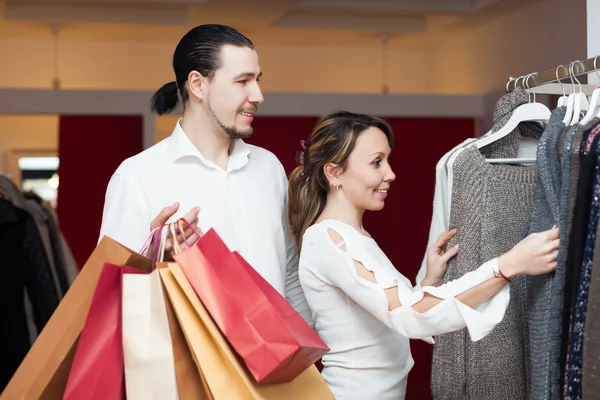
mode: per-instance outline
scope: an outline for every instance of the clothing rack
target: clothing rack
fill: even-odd
[[[598,56],[582,60],[577,60],[565,65],[560,65],[552,69],[548,69],[540,72],[535,72],[515,78],[510,76],[506,86],[507,91],[514,90],[516,86],[525,89],[532,93],[561,95],[564,93],[582,92],[589,96],[592,94],[597,85],[582,84],[577,77],[593,73],[597,73],[600,80],[600,56]]]

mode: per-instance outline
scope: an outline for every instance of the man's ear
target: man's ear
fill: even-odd
[[[197,71],[193,70],[188,74],[188,78],[186,83],[189,96],[195,98],[199,102],[203,102],[205,95],[205,87],[208,80],[201,74]]]

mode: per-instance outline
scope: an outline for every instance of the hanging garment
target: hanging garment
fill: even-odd
[[[566,263],[569,239],[567,235],[561,235],[556,269],[554,273],[554,286],[549,300],[550,314],[549,331],[550,345],[548,350],[550,357],[550,365],[548,381],[551,399],[561,399],[561,379],[563,372],[562,367],[564,362],[560,357],[563,335],[561,322],[564,314],[565,281],[567,268]],[[590,124],[583,126],[576,124],[562,136],[562,149],[559,153],[561,160],[561,176],[560,227],[560,232],[568,232],[569,225],[571,180],[571,162],[572,144]]]
[[[571,164],[570,171],[570,181],[568,210],[567,229],[565,233],[567,240],[567,258],[565,261],[566,265],[568,262],[568,257],[570,253],[571,235],[573,223],[574,211],[577,194],[577,189],[579,180],[581,159],[580,155],[582,151],[585,151],[586,142],[591,132],[600,122],[600,118],[593,118],[587,125],[577,131],[574,136],[570,151]]]
[[[63,272],[56,263],[50,237],[49,229],[47,223],[47,217],[40,204],[34,200],[29,198],[25,198],[24,203],[25,210],[32,216],[40,236],[50,271],[52,276],[59,301],[61,300],[66,292],[64,289],[66,286],[66,279]]]
[[[49,210],[50,206],[36,193],[32,191],[28,191],[23,194],[29,207],[29,211],[35,218],[39,229],[50,264],[58,278],[59,284],[60,297],[64,296],[69,287],[72,282],[69,279],[62,264],[59,252],[55,245],[55,231],[56,227],[51,213]]]
[[[562,235],[557,269],[554,273],[538,276],[529,276],[525,277],[527,294],[526,309],[526,334],[528,354],[527,358],[528,395],[529,399],[558,399],[560,391],[560,350],[563,290],[567,236]],[[569,195],[570,191],[570,146],[579,125],[571,127],[565,131],[561,117],[558,122],[553,118],[559,114],[564,116],[564,111],[559,108],[553,112],[552,118],[540,143],[538,154],[539,176],[536,201],[530,223],[529,234],[550,229],[554,225],[558,226],[561,232],[567,232]],[[559,153],[558,146],[562,146]]]
[[[591,274],[586,319],[584,328],[583,347],[582,383],[582,397],[584,400],[596,398],[600,392],[600,287],[600,233],[597,226],[593,260],[591,270]],[[598,174],[598,168],[595,173]]]
[[[589,215],[589,201],[583,201],[589,197],[588,192],[592,185],[592,173],[594,165],[589,158],[586,162],[586,149],[588,140],[596,135],[591,135],[600,120],[596,118],[589,123],[594,124],[593,128],[584,127],[581,137],[576,133],[571,150],[571,173],[568,227],[565,235],[568,240],[564,273],[564,287],[561,330],[561,343],[559,356],[560,374],[560,383],[563,388],[563,397],[566,397],[566,363],[568,351],[568,344],[570,332],[574,293],[578,289],[575,283],[575,276],[579,276],[579,272],[583,253],[587,223]]]
[[[56,295],[60,301],[62,298],[62,292],[59,278],[52,264],[51,246],[48,239],[44,236],[43,223],[45,217],[43,212],[30,200],[26,198],[12,181],[4,176],[0,176],[0,190],[3,194],[4,198],[9,201],[15,206],[23,210],[32,217],[35,228],[31,227],[31,233],[37,236],[36,240],[39,239],[43,247],[45,254],[45,265],[48,265],[48,271],[51,275]]]
[[[445,163],[445,168],[447,179],[447,192],[445,200],[447,206],[447,210],[445,216],[445,224],[448,228],[450,224],[451,204],[452,197],[453,179],[453,165],[456,159],[461,152],[466,148],[468,143],[474,142],[477,139],[473,139],[466,142],[451,151],[448,158]]]
[[[2,265],[4,266],[0,294],[0,306],[2,322],[0,330],[0,391],[4,388],[29,349],[31,342],[43,328],[58,305],[60,299],[58,282],[51,268],[41,235],[35,220],[28,210],[30,205],[13,183],[6,176],[0,176],[0,246],[3,256]]]
[[[473,138],[469,138],[454,148],[443,156],[436,165],[436,174],[432,218],[430,226],[429,237],[426,249],[422,263],[416,279],[416,284],[419,288],[421,282],[425,277],[427,270],[427,251],[437,239],[439,235],[448,229],[449,217],[449,210],[448,191],[449,189],[446,162],[453,153],[457,150],[476,140]]]
[[[20,247],[20,241],[23,235],[24,225],[22,221],[26,214],[4,199],[0,198],[0,241],[4,250],[2,263],[4,267],[0,281],[0,303],[2,324],[0,324],[0,366],[0,392],[2,391],[27,353],[30,347],[28,326],[23,299],[23,290],[26,280],[25,268],[22,268],[22,261],[20,252],[13,251]]]
[[[573,215],[573,225],[569,240],[571,244],[567,252],[567,264],[565,278],[565,292],[563,300],[563,330],[564,334],[561,349],[561,358],[564,359],[565,369],[562,377],[563,391],[563,397],[567,397],[569,376],[570,372],[568,367],[571,354],[569,350],[573,329],[575,301],[579,288],[581,270],[583,263],[590,216],[591,199],[595,175],[597,134],[598,126],[590,132],[582,153],[582,160],[580,164],[580,173]],[[585,150],[589,141],[593,140],[589,153]]]
[[[51,207],[45,207],[45,211],[48,217],[48,221],[50,225],[50,232],[53,250],[66,277],[68,286],[72,284],[78,275],[79,271],[79,268],[70,247],[67,242],[62,232],[59,228],[58,218],[56,213]]]
[[[565,127],[562,121],[566,112],[566,107],[560,107],[553,111],[547,126],[539,142],[536,157],[536,161],[539,169],[534,198],[534,205],[529,227],[529,232],[535,232],[550,229],[554,224],[558,225],[559,219],[559,204],[560,166],[556,150],[558,138]]]
[[[587,305],[593,263],[599,212],[600,212],[600,164],[598,148],[596,148],[596,156],[594,172],[594,184],[593,184],[589,219],[583,260],[579,278],[578,292],[575,298],[573,317],[572,331],[569,346],[567,365],[568,373],[568,386],[567,399],[582,399],[582,394],[583,340],[584,329],[586,321]]]
[[[596,136],[600,133],[600,125],[599,127],[598,125],[593,128],[588,137],[586,141],[585,154],[589,153],[590,151]]]
[[[517,156],[521,136],[540,138],[542,129],[537,123],[523,123],[504,138],[480,150],[473,147],[467,148],[458,156],[453,166],[454,177],[450,228],[459,228],[458,234],[450,241],[449,246],[460,243],[460,250],[457,256],[449,262],[445,280],[453,280],[472,270],[486,260],[499,256],[509,250],[522,238],[531,214],[537,166],[490,165],[484,158],[513,158]],[[521,399],[526,397],[524,354],[523,300],[524,296],[523,280],[517,279],[510,285],[511,300],[504,319],[489,336],[476,343],[469,342],[464,330],[437,336],[434,348],[432,372],[432,392],[434,399]],[[502,97],[496,106],[494,132],[503,126],[516,106],[528,102],[527,93],[518,90]]]
[[[26,354],[29,349],[30,341],[24,299],[24,291],[26,287],[32,305],[33,317],[37,331],[41,331],[58,305],[58,297],[40,236],[33,218],[25,211],[5,199],[0,199],[0,240],[3,258],[2,263],[5,267],[0,282],[0,306],[2,322],[0,329],[0,391],[4,388]]]

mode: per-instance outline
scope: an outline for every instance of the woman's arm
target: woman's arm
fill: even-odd
[[[348,253],[341,237],[332,229],[328,229],[332,245],[329,254],[320,253],[320,259],[328,266],[323,272],[331,283],[341,289],[350,297],[377,318],[393,329],[408,337],[421,338],[453,331],[467,326],[474,341],[486,336],[502,319],[509,299],[507,280],[522,274],[539,274],[549,272],[555,268],[558,243],[557,230],[533,235],[525,239],[512,250],[498,259],[494,259],[475,270],[456,280],[437,287],[425,287],[421,290],[413,292],[407,287],[398,284],[398,280],[371,259],[365,257],[363,252],[352,254],[353,248]],[[500,290],[504,293],[502,297],[494,297]],[[508,279],[501,277],[500,273],[504,274]],[[479,307],[486,302],[485,308]],[[340,269],[343,264],[349,265]]]
[[[498,273],[492,278],[456,296],[457,300],[471,308],[475,308],[486,302],[501,290],[511,280],[520,275],[536,275],[551,272],[556,268],[556,260],[558,255],[559,241],[559,230],[555,228],[550,231],[532,234],[519,243],[509,252],[498,258]],[[456,232],[456,230],[442,233],[428,253],[428,257],[434,260],[428,260],[428,264],[438,271],[445,271],[447,261],[456,255],[458,245],[444,253],[446,243]],[[413,306],[415,310],[422,313],[427,311],[443,300],[425,292],[423,300]],[[390,310],[401,306],[397,294],[397,288],[390,288],[385,291],[390,305]],[[439,278],[431,278],[432,282],[431,286],[439,286]],[[423,281],[422,286],[427,286],[426,277]]]

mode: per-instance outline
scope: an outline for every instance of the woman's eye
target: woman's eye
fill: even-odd
[[[379,167],[381,163],[381,161],[382,160],[378,159],[372,162],[372,163],[375,167]]]

